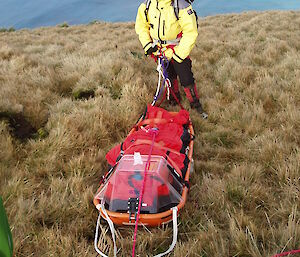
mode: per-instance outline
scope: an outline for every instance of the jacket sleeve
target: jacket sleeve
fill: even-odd
[[[180,41],[179,45],[174,48],[174,52],[173,59],[178,62],[181,63],[190,53],[195,44],[198,34],[196,16],[191,6],[188,7],[180,10],[179,13],[179,25],[181,26],[182,32],[182,37]]]
[[[145,14],[146,6],[145,2],[144,4],[143,2],[138,9],[137,18],[136,16],[135,30],[139,37],[139,39],[143,47],[145,52],[150,48],[152,43],[152,39],[150,35],[150,26],[149,22],[147,22]]]

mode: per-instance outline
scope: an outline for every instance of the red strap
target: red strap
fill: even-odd
[[[163,96],[161,100],[157,106],[158,107],[160,107],[162,103],[163,103],[166,98],[166,90],[164,90],[164,92]]]
[[[167,45],[166,48],[168,49],[172,49],[173,53],[175,53],[175,50],[174,49],[176,45],[170,44],[172,45]]]
[[[173,89],[172,88],[171,86],[170,88],[169,88],[172,95],[178,104],[181,108],[182,110],[186,110],[185,109],[182,104],[181,104],[179,100],[176,96],[176,94],[175,94]],[[157,106],[158,107],[160,107],[162,103],[163,103],[166,98],[166,90],[168,89],[165,89],[164,94],[161,100]]]
[[[185,109],[182,104],[181,104],[179,100],[176,96],[176,95],[173,90],[171,86],[169,89],[170,89],[172,95],[178,104],[181,108],[182,110],[186,110]]]
[[[286,252],[285,252],[278,254],[277,254],[271,257],[280,257],[284,256],[293,255],[299,253],[300,253],[300,249],[298,250],[294,250]]]

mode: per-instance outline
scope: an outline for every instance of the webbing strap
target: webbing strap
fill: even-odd
[[[173,89],[172,88],[171,86],[170,89],[172,95],[182,110],[186,110],[185,109],[177,97]]]
[[[166,95],[167,93],[165,89],[164,92],[163,96],[160,101],[157,105],[157,107],[160,107],[162,103],[163,103],[166,98]]]
[[[178,208],[176,207],[174,207],[170,210],[172,210],[173,218],[173,239],[172,243],[167,251],[164,252],[154,256],[155,257],[161,257],[168,254],[169,253],[173,250],[176,244],[177,240],[178,230],[177,220],[177,216]]]
[[[95,234],[94,245],[96,252],[102,256],[103,257],[109,257],[99,250],[98,245],[98,239],[100,223],[101,215],[101,210],[105,217],[103,217],[108,223],[112,236],[114,246],[113,251],[113,256],[116,257],[117,255],[117,248],[116,244],[115,231],[113,223],[109,217],[109,216],[106,211],[103,203],[102,203],[98,205],[97,208],[99,211],[99,213],[97,221]]]

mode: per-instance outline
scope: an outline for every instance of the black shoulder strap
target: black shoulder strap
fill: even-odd
[[[146,6],[145,13],[146,21],[149,22],[148,19],[148,12],[150,7],[151,1],[152,0],[147,0],[146,2]]]
[[[174,0],[174,9],[175,15],[177,20],[179,20],[179,7],[178,0]]]

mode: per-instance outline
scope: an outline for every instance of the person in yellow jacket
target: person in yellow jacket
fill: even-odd
[[[167,71],[168,77],[172,83],[173,90],[178,98],[180,98],[177,76],[178,76],[192,108],[197,110],[201,114],[203,118],[207,118],[207,115],[203,109],[199,100],[199,96],[192,71],[192,63],[189,55],[195,44],[198,35],[197,26],[197,18],[195,13],[188,1],[184,0],[146,0],[139,6],[136,20],[135,29],[146,55],[156,54],[159,49],[163,49],[165,55],[170,62]]]

